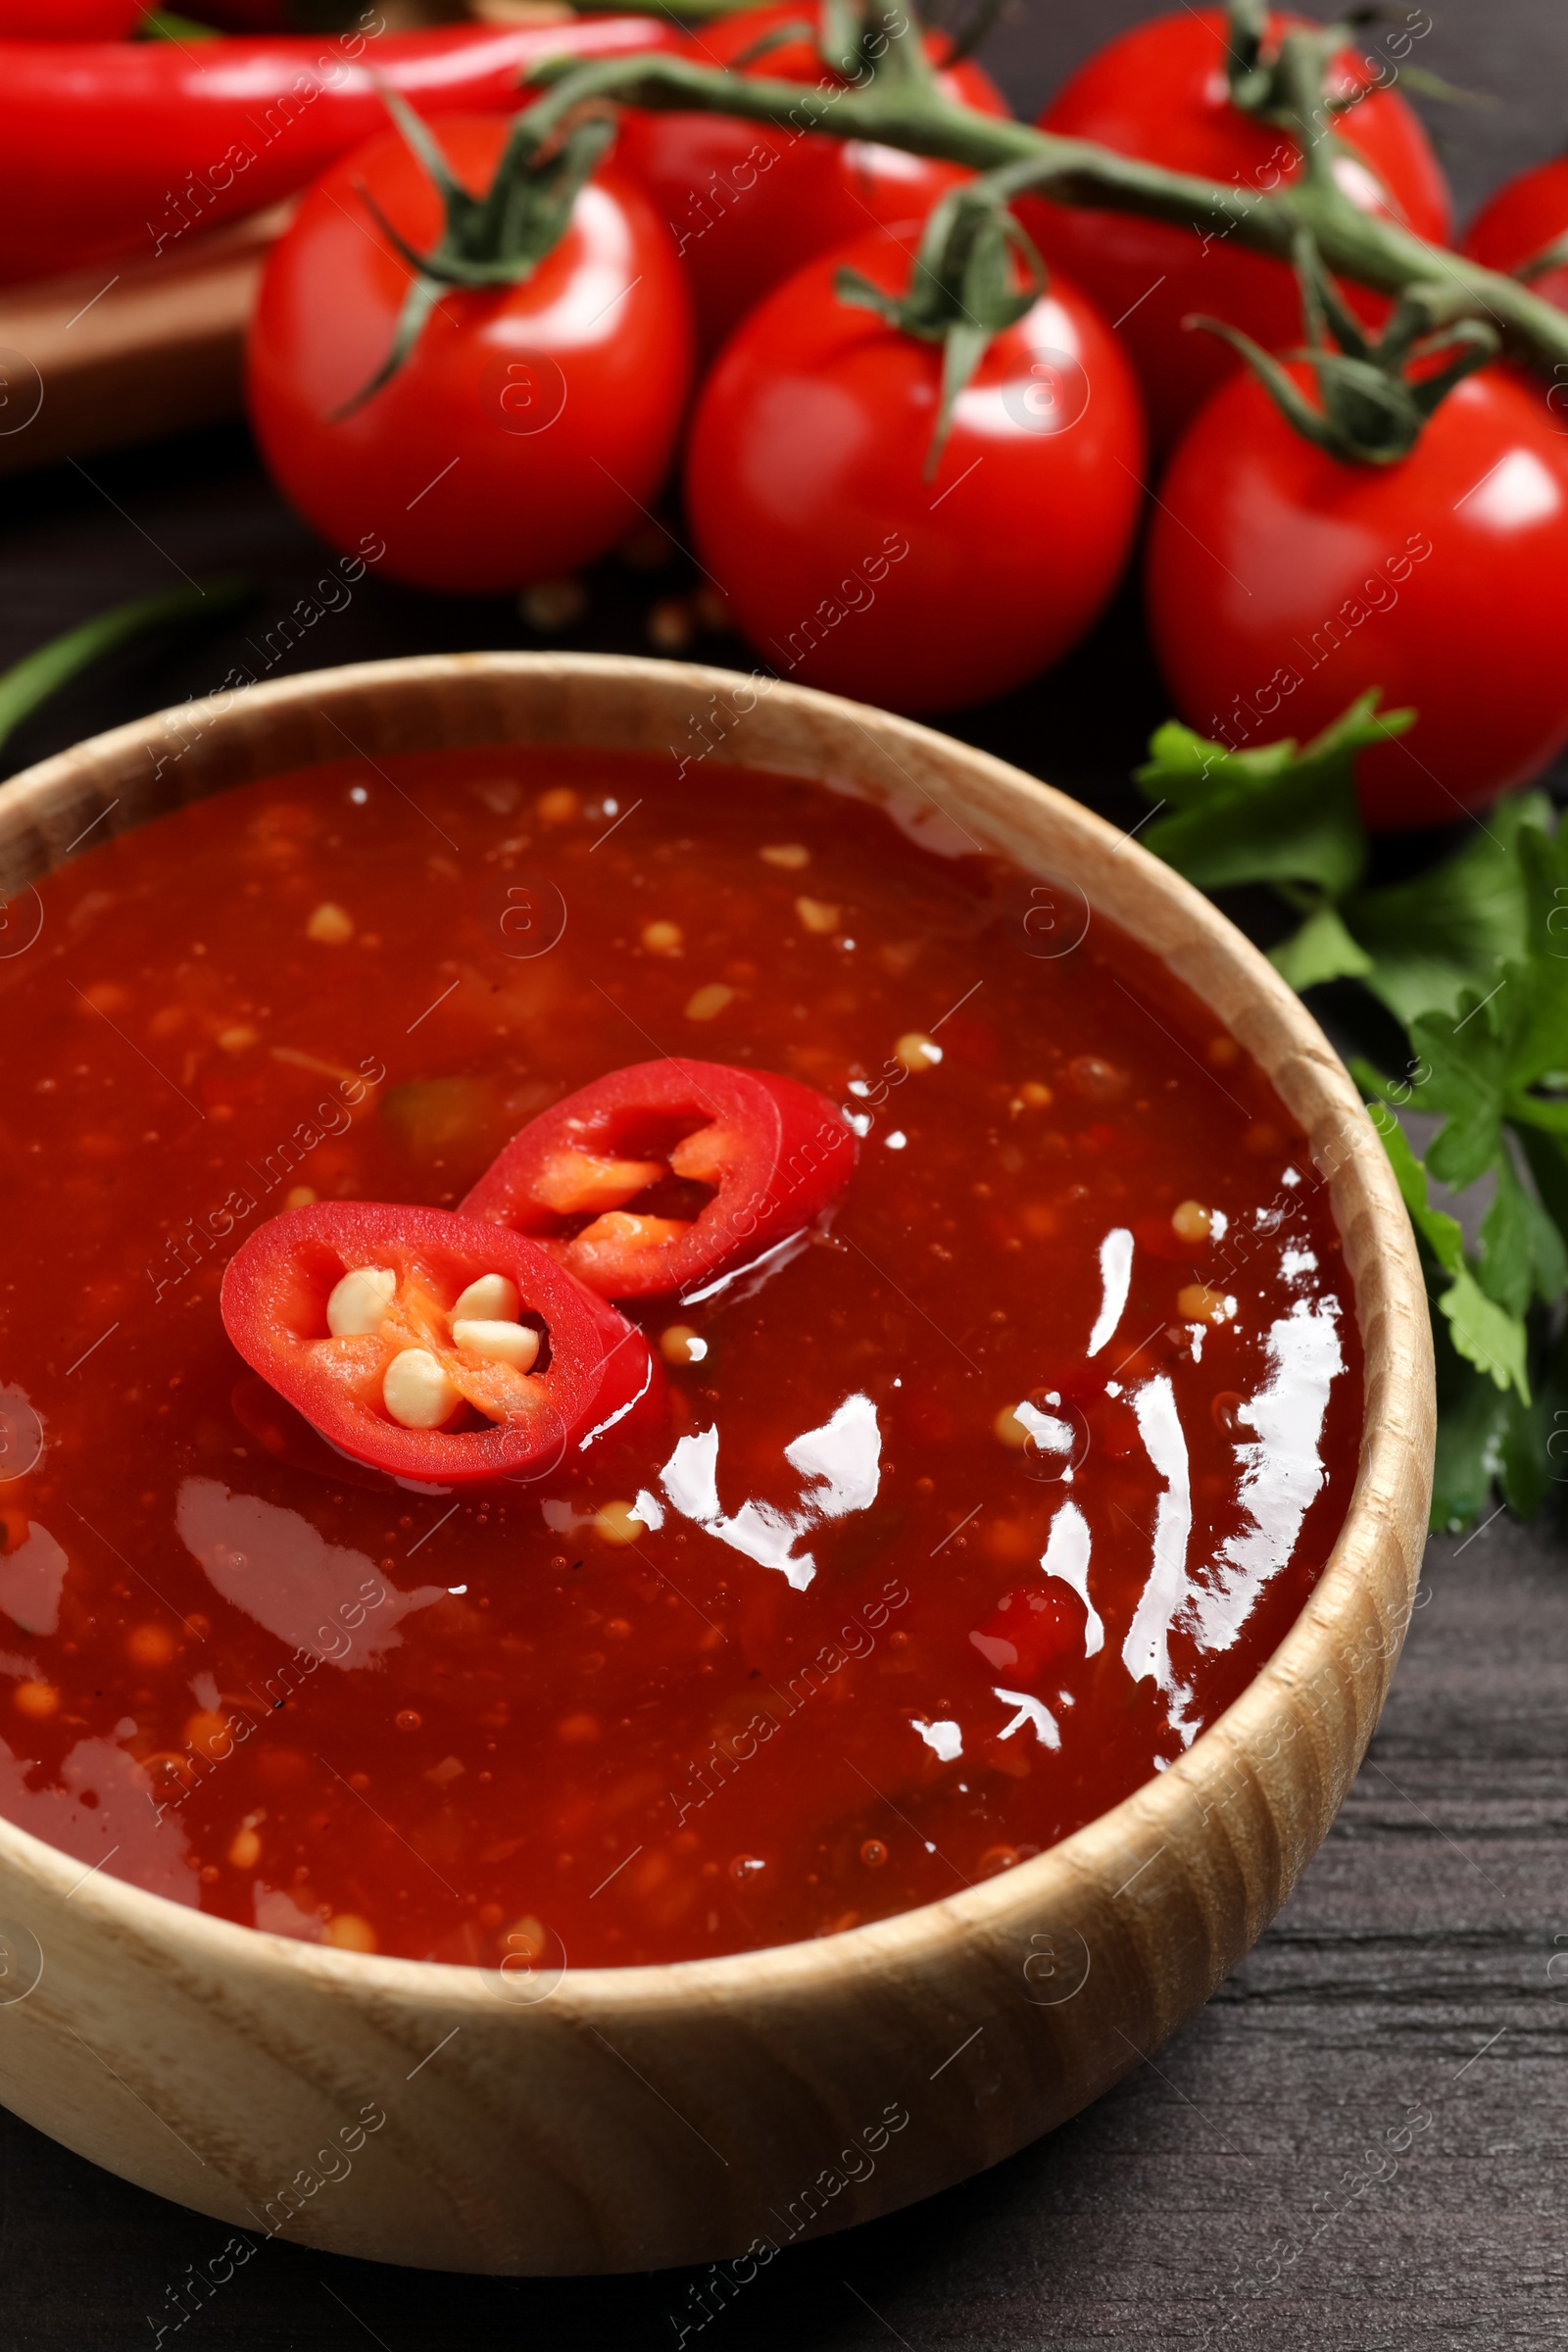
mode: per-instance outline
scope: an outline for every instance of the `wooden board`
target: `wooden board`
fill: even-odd
[[[12,473],[180,432],[240,413],[242,343],[266,254],[288,217],[288,207],[277,207],[173,248],[166,255],[0,289],[0,473]]]

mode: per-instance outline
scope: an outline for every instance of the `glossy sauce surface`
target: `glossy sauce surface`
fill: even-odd
[[[350,1947],[528,1970],[695,1957],[820,1935],[937,1898],[1043,1849],[1163,1769],[1240,1692],[1289,1628],[1330,1551],[1353,1484],[1361,1413],[1360,1346],[1327,1197],[1263,1076],[1156,962],[1064,889],[1035,885],[923,801],[888,815],[790,778],[512,749],[342,764],[232,792],[103,844],[40,885],[38,938],[0,965],[0,1811],[81,1860],[240,1922]],[[667,1052],[789,1072],[842,1102],[859,1133],[858,1169],[834,1217],[698,1304],[636,1307],[668,1375],[663,1413],[566,1480],[462,1499],[321,1479],[279,1459],[217,1308],[223,1262],[262,1219],[308,1196],[455,1204],[522,1121],[603,1071]]]

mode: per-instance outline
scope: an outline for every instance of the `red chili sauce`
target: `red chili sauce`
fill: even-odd
[[[38,938],[0,964],[5,1117],[0,1136],[0,1812],[81,1861],[231,1920],[344,1947],[492,1966],[675,1961],[824,1935],[949,1895],[1046,1848],[1165,1768],[1251,1679],[1296,1618],[1332,1546],[1352,1490],[1361,1416],[1360,1350],[1339,1240],[1299,1135],[1258,1069],[1158,962],[1065,890],[1036,886],[923,801],[889,815],[790,778],[514,749],[344,762],[227,793],[93,848],[14,906],[9,939]],[[665,1368],[663,1407],[563,1480],[469,1494],[384,1493],[293,1466],[269,1451],[267,1402],[219,1317],[223,1264],[265,1218],[315,1198],[455,1205],[521,1124],[590,1078],[668,1053],[789,1073],[841,1102],[859,1133],[858,1164],[835,1213],[700,1304],[630,1303]]]

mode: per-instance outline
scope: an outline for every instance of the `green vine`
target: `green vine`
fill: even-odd
[[[1262,112],[1293,137],[1304,160],[1299,177],[1287,184],[1250,187],[1212,182],[1004,118],[987,116],[944,96],[927,75],[900,69],[907,49],[918,50],[919,30],[899,8],[881,7],[877,28],[885,53],[863,79],[808,85],[706,68],[679,59],[652,56],[595,62],[550,61],[531,77],[547,91],[523,118],[526,139],[542,149],[584,105],[612,101],[645,110],[721,113],[804,133],[876,142],[967,166],[980,174],[967,199],[1002,206],[1028,192],[1064,205],[1115,210],[1164,221],[1290,263],[1306,238],[1328,271],[1392,296],[1414,298],[1432,333],[1469,320],[1487,322],[1509,352],[1547,374],[1568,360],[1568,317],[1533,293],[1528,284],[1427,242],[1393,220],[1361,213],[1341,188],[1332,161],[1344,106],[1322,94],[1329,44],[1321,27],[1288,29],[1268,63]]]

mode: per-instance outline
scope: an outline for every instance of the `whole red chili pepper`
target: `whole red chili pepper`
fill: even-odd
[[[670,29],[647,17],[602,19],[501,31],[469,26],[403,34],[378,33],[379,15],[370,7],[354,29],[337,35],[123,44],[0,40],[0,283],[50,274],[125,256],[167,254],[199,228],[260,209],[309,184],[335,158],[387,125],[382,85],[400,92],[418,113],[510,111],[521,104],[519,77],[550,56],[603,57],[677,47]]]
[[[0,0],[0,36],[36,38],[49,40],[115,39],[128,34],[145,13],[145,0]]]

